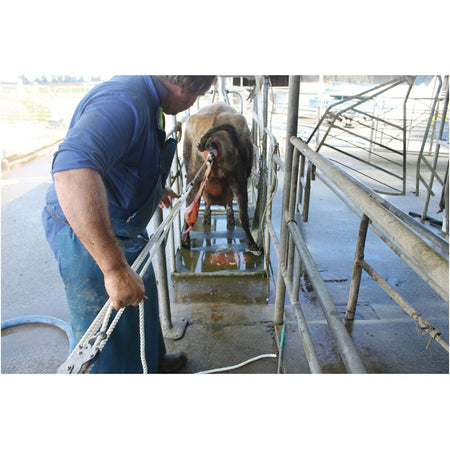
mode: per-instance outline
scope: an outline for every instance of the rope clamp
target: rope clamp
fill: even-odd
[[[79,374],[88,373],[93,364],[96,362],[100,355],[101,351],[99,347],[97,346],[94,347],[91,342],[92,338],[87,345],[83,346],[79,346],[72,354],[59,368],[57,372],[59,374]]]

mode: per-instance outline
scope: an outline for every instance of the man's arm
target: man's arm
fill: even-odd
[[[73,230],[99,266],[104,276],[105,287],[115,310],[131,305],[136,306],[145,298],[145,290],[143,282],[139,275],[131,269],[127,262],[124,254],[114,234],[110,219],[106,192],[101,176],[97,171],[88,168],[72,169],[54,173],[55,188],[62,209]]]

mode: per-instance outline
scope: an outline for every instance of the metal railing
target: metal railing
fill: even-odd
[[[449,142],[448,139],[448,118],[447,120],[449,97],[449,78],[447,74],[444,79],[444,84],[440,76],[436,77],[438,83],[432,107],[429,116],[418,157],[416,171],[416,195],[418,196],[421,183],[425,188],[427,193],[421,217],[421,221],[425,221],[428,217],[428,210],[431,196],[434,196],[436,190],[433,186],[436,181],[441,189],[440,212],[444,211],[444,217],[442,231],[448,235],[448,222],[449,218],[448,197],[448,159],[444,173],[440,173],[438,169],[438,164],[439,158],[444,156],[448,157]],[[445,137],[445,126],[447,126],[447,131]],[[429,151],[425,151],[428,143]],[[424,178],[428,175],[428,181]],[[440,103],[442,103],[442,108],[440,109]]]
[[[430,340],[435,340],[448,352],[448,345],[440,332],[418,312],[364,260],[364,245],[369,224],[383,240],[388,245],[444,300],[448,302],[448,255],[445,250],[449,245],[442,241],[441,251],[437,250],[403,222],[388,205],[386,201],[379,198],[376,194],[336,167],[326,159],[309,148],[306,144],[296,137],[292,137],[291,142],[306,158],[320,170],[322,177],[330,181],[327,185],[346,197],[351,204],[362,210],[362,218],[354,264],[346,314],[346,321],[353,320],[354,316],[361,278],[361,271],[365,270],[406,313],[414,319],[421,334],[429,334]],[[295,246],[300,246],[302,252],[308,256],[307,250],[301,241],[301,233],[290,218],[285,215],[284,220],[289,231],[294,238]],[[307,260],[305,264],[306,268],[312,262]],[[319,281],[319,287],[323,284]]]
[[[414,231],[404,223],[393,208],[389,208],[389,204],[360,183],[309,148],[306,144],[296,137],[292,137],[291,141],[298,150],[321,171],[323,177],[331,181],[335,191],[340,192],[354,205],[362,211],[362,217],[347,307],[346,320],[353,320],[357,302],[362,268],[368,273],[408,315],[412,317],[423,332],[428,334],[448,351],[448,343],[442,338],[442,334],[427,321],[380,276],[364,259],[364,247],[369,223],[383,241],[393,249],[444,301],[448,302],[449,289],[448,262],[448,244],[442,240],[441,252],[432,245],[427,243],[423,237],[416,232],[420,228],[420,224],[416,226]],[[426,236],[428,230],[424,229]]]
[[[407,123],[406,106],[415,78],[406,76],[398,78],[335,102],[329,106],[306,141],[309,144],[315,143],[315,149],[318,153],[323,149],[328,149],[331,160],[351,171],[356,172],[358,179],[363,179],[374,186],[374,190],[381,193],[402,195],[405,193],[406,171]],[[388,92],[402,85],[406,86],[406,92],[403,98],[399,101],[391,99],[392,106],[386,107],[384,99]],[[310,199],[306,194],[306,203]],[[377,175],[373,175],[374,170]]]
[[[368,226],[435,291],[444,301],[448,302],[448,242],[441,238],[395,207],[312,149],[297,137],[297,117],[299,86],[299,77],[290,77],[287,136],[286,156],[283,164],[275,158],[284,172],[282,216],[279,242],[271,222],[267,225],[279,258],[276,291],[274,324],[279,325],[283,324],[286,292],[293,310],[311,372],[320,373],[320,367],[309,330],[299,300],[299,281],[304,271],[310,280],[330,329],[335,339],[342,360],[348,372],[357,373],[365,371],[347,329],[354,317],[362,270],[366,271],[416,323],[419,332],[430,336],[428,347],[433,339],[448,351],[448,344],[440,332],[417,311],[364,260],[364,244]],[[336,307],[313,260],[297,223],[295,214],[298,197],[309,193],[297,185],[309,186],[313,167],[317,169],[316,175],[343,201],[357,214],[363,217],[355,257],[345,321],[340,320]],[[299,172],[305,173],[305,178],[299,177]]]
[[[319,300],[320,305],[337,345],[339,353],[347,370],[352,373],[366,373],[365,369],[344,324],[339,318],[339,314],[314,262],[303,238],[295,224],[294,215],[297,187],[297,179],[299,159],[298,153],[288,138],[285,153],[284,181],[282,207],[283,211],[280,230],[280,237],[278,246],[278,268],[276,290],[274,325],[281,325],[284,320],[284,311],[286,290],[295,315],[299,332],[311,372],[320,374],[321,370],[310,332],[298,299],[299,289],[298,281],[301,275],[302,266],[304,266]],[[299,76],[289,76],[289,86],[290,84],[288,103],[287,136],[296,136],[298,121],[297,121],[299,98]],[[268,224],[273,240],[276,237],[272,225]],[[300,264],[296,256],[300,258]]]

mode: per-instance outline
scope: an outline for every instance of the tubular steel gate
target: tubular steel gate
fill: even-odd
[[[345,173],[328,160],[320,155],[297,137],[299,84],[299,77],[291,76],[289,80],[289,97],[286,152],[284,164],[280,165],[284,170],[283,205],[279,246],[272,224],[267,222],[267,227],[276,245],[279,257],[279,262],[276,291],[274,324],[281,325],[284,319],[284,309],[286,290],[296,318],[299,331],[311,371],[317,374],[321,371],[312,339],[299,302],[299,280],[301,276],[302,266],[310,279],[325,317],[336,341],[340,355],[348,371],[354,373],[364,373],[365,369],[357,353],[344,324],[341,320],[331,297],[308,250],[306,243],[295,220],[295,213],[297,202],[302,200],[302,194],[306,196],[309,192],[297,194],[299,171],[313,172],[313,168],[319,170],[321,180],[339,196],[355,212],[362,218],[347,307],[346,322],[353,320],[363,268],[388,294],[401,308],[415,320],[421,334],[429,334],[430,338],[429,345],[434,338],[448,352],[448,344],[437,329],[425,319],[382,278],[364,259],[364,248],[365,238],[369,224],[379,237],[419,275],[444,301],[448,302],[448,242],[433,234],[362,184]]]

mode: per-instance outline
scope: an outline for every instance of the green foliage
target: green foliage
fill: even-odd
[[[35,121],[41,122],[45,122],[51,118],[51,112],[49,108],[41,104],[28,101],[24,101],[22,102],[26,109],[29,117],[33,117]]]

